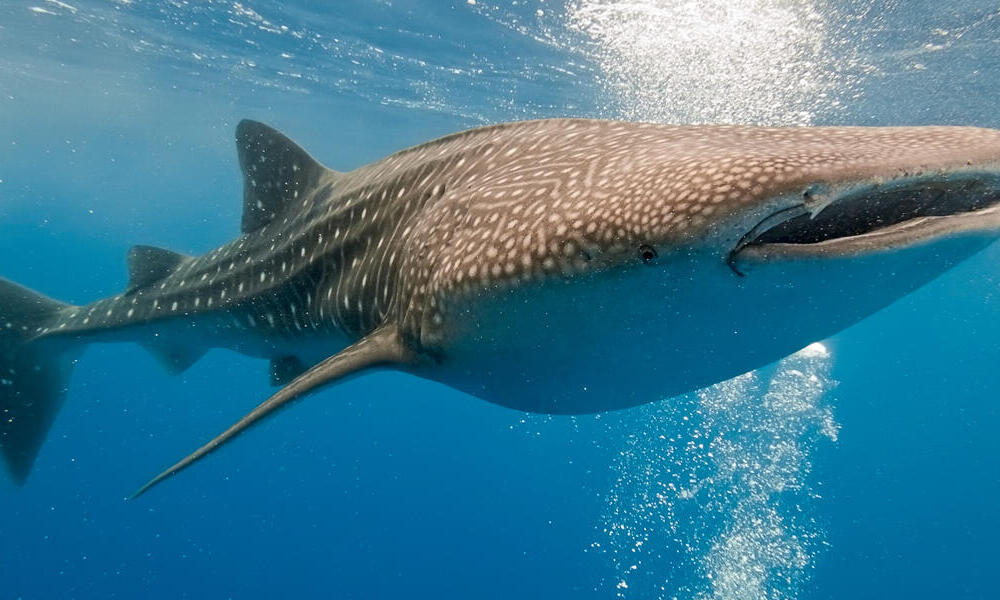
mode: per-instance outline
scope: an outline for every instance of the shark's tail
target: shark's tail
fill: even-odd
[[[0,450],[14,480],[20,484],[27,478],[36,456],[63,401],[77,345],[57,337],[50,339],[39,336],[39,332],[58,322],[60,312],[70,306],[37,293],[0,277]]]

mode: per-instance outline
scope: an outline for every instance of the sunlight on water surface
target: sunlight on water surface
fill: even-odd
[[[594,41],[597,59],[607,76],[606,84],[622,99],[620,109],[624,118],[665,122],[726,122],[776,124],[810,124],[818,111],[836,109],[840,104],[834,90],[844,90],[851,77],[839,62],[827,34],[829,16],[818,11],[814,1],[792,2],[785,0],[700,0],[696,2],[625,2],[618,0],[580,0],[569,5],[568,20],[570,28],[584,33]]]

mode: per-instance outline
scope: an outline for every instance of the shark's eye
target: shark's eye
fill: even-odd
[[[657,251],[653,247],[644,244],[638,247],[638,255],[641,260],[646,264],[650,263],[658,257]]]

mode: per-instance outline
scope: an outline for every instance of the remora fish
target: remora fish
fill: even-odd
[[[325,168],[283,135],[257,122],[240,122],[236,138],[245,184],[242,236],[198,258],[140,245],[128,254],[130,280],[123,294],[73,307],[0,279],[0,445],[14,479],[23,482],[63,400],[72,360],[86,343],[138,341],[175,372],[189,367],[211,346],[271,359],[271,381],[282,388],[222,434],[149,482],[137,495],[212,451],[279,407],[319,387],[378,367],[403,370],[515,409],[547,413],[583,413],[624,408],[690,391],[762,366],[870,315],[988,245],[1000,235],[1000,131],[961,127],[843,128],[767,128],[728,126],[677,126],[563,119],[503,124],[450,135],[343,174]]]

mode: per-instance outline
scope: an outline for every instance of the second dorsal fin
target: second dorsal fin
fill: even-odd
[[[242,219],[242,231],[248,233],[263,227],[318,183],[322,174],[329,171],[286,136],[274,129],[256,121],[242,120],[237,127],[236,139],[240,165],[244,176],[244,207]]]
[[[129,277],[126,293],[132,292],[140,288],[162,280],[187,261],[192,260],[191,256],[152,246],[139,245],[131,247],[127,257]]]

